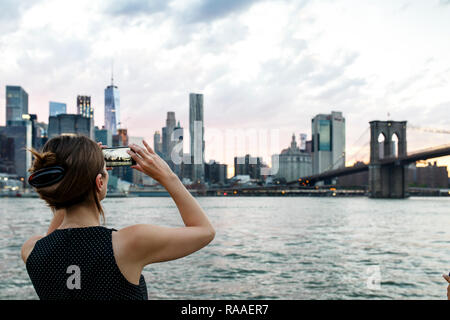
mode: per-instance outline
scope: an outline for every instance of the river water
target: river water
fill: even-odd
[[[441,274],[450,270],[450,198],[410,198],[406,200],[378,200],[361,197],[355,198],[295,197],[202,197],[197,199],[207,213],[216,229],[216,237],[210,245],[187,257],[177,260],[146,266],[143,273],[146,279],[150,299],[446,299],[446,284]],[[52,215],[41,199],[0,198],[0,299],[37,299],[20,256],[21,244],[32,235],[45,233]],[[102,201],[106,214],[106,226],[118,229],[134,223],[148,223],[169,226],[181,226],[182,221],[172,198],[113,198]]]

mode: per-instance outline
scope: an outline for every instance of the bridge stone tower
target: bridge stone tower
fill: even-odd
[[[403,198],[408,197],[406,182],[406,171],[404,165],[397,161],[392,164],[383,164],[383,159],[406,156],[407,154],[406,121],[371,121],[370,124],[371,139],[370,144],[369,184],[369,193],[371,198]],[[392,139],[395,134],[398,140],[397,155],[395,155],[395,144]],[[380,135],[384,136],[384,143],[379,142]]]

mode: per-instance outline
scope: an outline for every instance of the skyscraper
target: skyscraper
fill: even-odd
[[[5,173],[14,174],[16,173],[15,164],[15,152],[14,137],[10,137],[5,134],[7,133],[1,132],[3,127],[0,127],[0,173]]]
[[[56,116],[60,114],[66,114],[67,112],[67,105],[64,103],[54,102],[50,101],[49,104],[49,116]]]
[[[32,122],[28,119],[25,118],[19,122],[22,124],[15,123],[12,126],[0,127],[0,135],[3,135],[10,139],[13,144],[14,152],[13,156],[15,173],[20,177],[25,179],[28,178],[29,174],[28,170],[31,166],[32,160],[32,156],[30,152],[26,151],[26,148],[31,149],[32,145]]]
[[[172,140],[172,134],[176,126],[176,123],[175,112],[168,111],[167,114],[166,122],[166,126],[162,128],[162,152],[164,156],[164,159],[167,161],[171,160],[171,152],[174,144]]]
[[[77,114],[81,115],[86,118],[93,118],[93,108],[91,104],[91,97],[89,96],[84,96],[78,95],[77,98]]]
[[[175,112],[167,112],[166,126],[162,128],[162,143],[158,143],[159,137],[159,132],[155,133],[154,140],[154,147],[157,148],[159,144],[161,151],[163,158],[168,164],[173,171],[179,176],[181,172],[181,163],[183,159],[183,129],[180,125],[180,121],[176,124]]]
[[[332,111],[332,114],[320,114],[315,116],[312,120],[312,152],[313,174],[318,174],[330,170],[339,168],[345,166],[345,119],[342,115],[342,112],[338,112]]]
[[[105,94],[105,128],[111,132],[112,135],[117,134],[117,130],[120,126],[120,95],[118,87],[113,84],[113,78],[111,78],[111,85],[107,86],[104,92]]]
[[[180,126],[180,121],[178,121],[178,122],[172,133],[171,138],[173,145],[172,144],[171,155],[171,160],[173,163],[173,170],[180,178],[181,174],[181,166],[183,159],[183,148],[184,128]]]
[[[197,181],[204,182],[204,152],[205,148],[204,135],[204,121],[203,98],[203,94],[190,93],[189,97],[190,109],[189,115],[190,145],[191,162],[193,165],[192,175],[192,179],[194,182]]]
[[[162,149],[161,136],[159,131],[155,131],[154,136],[154,144],[153,148],[155,152],[156,153],[161,156],[162,156]]]
[[[28,95],[26,91],[22,87],[18,86],[6,86],[6,122],[7,126],[16,125],[17,120],[21,124],[23,114],[28,114]]]

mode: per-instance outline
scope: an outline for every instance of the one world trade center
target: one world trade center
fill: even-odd
[[[111,80],[111,85],[107,86],[105,90],[105,128],[113,135],[117,134],[117,131],[120,127],[120,96],[118,87],[113,84],[113,77]]]

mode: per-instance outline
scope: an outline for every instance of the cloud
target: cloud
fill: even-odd
[[[33,0],[25,0],[21,1],[11,0],[2,0],[0,3],[0,29],[3,35],[18,30],[21,18],[25,11],[26,11],[41,1]]]
[[[336,58],[332,59],[332,63],[326,64],[322,64],[319,70],[313,74],[311,76],[308,80],[311,85],[320,86],[324,86],[329,84],[333,81],[340,79],[344,74],[347,68],[351,66],[356,60],[359,56],[359,54],[355,52],[348,53],[338,52]]]
[[[185,13],[183,21],[191,23],[207,23],[217,19],[223,18],[228,16],[234,13],[241,12],[247,9],[256,2],[260,2],[262,0],[203,0],[194,5],[190,11]]]
[[[339,83],[332,86],[322,91],[318,96],[318,98],[327,100],[329,101],[338,97],[339,97],[342,101],[344,97],[351,99],[356,97],[355,92],[358,88],[363,86],[367,84],[366,80],[361,78],[356,78],[352,79],[346,79],[339,81]],[[350,91],[351,95],[345,95]]]
[[[109,0],[103,10],[106,13],[113,16],[118,16],[133,17],[141,15],[151,15],[165,10],[169,7],[170,1],[164,0]]]

